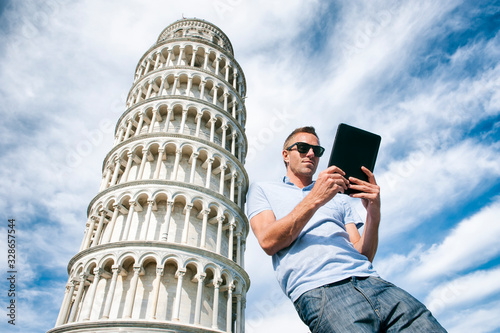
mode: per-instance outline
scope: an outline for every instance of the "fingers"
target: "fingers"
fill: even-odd
[[[331,166],[324,170],[324,172],[331,174],[336,173],[341,174],[339,175],[345,176],[345,172],[343,170],[338,167],[334,165]]]
[[[352,183],[359,184],[370,184],[377,185],[374,174],[367,168],[363,166],[361,168],[363,172],[367,175],[368,179],[368,182],[362,180],[354,177],[349,177],[349,181]]]
[[[354,197],[367,197],[363,194],[374,195],[376,195],[375,196],[379,194],[380,190],[379,186],[375,184],[366,183],[361,185],[356,185],[351,182],[350,186],[349,184],[349,189],[350,189],[362,192],[360,193],[355,193],[351,195]]]
[[[376,184],[376,181],[373,173],[367,168],[363,166],[361,168],[364,173],[368,176],[368,181],[372,184]]]
[[[368,181],[366,181],[353,177],[349,177],[350,184],[348,188],[355,190],[360,191],[360,193],[351,194],[351,197],[357,198],[374,199],[378,197],[380,192],[380,188],[377,184],[374,176],[372,172],[366,167],[362,166],[361,168],[363,172],[367,175]]]

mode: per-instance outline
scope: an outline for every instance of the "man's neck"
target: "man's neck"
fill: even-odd
[[[295,174],[291,172],[287,172],[287,177],[289,178],[290,182],[294,184],[301,189],[311,184],[312,182],[312,176],[308,176],[296,175]]]

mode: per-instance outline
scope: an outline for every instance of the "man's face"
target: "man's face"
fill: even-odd
[[[295,175],[300,176],[308,176],[312,177],[316,170],[317,166],[319,162],[319,157],[316,157],[312,149],[311,149],[306,153],[299,153],[295,145],[290,151],[284,150],[283,155],[284,161],[288,163],[288,167]],[[293,138],[290,145],[291,145],[297,142],[304,142],[313,145],[319,145],[318,140],[315,135],[308,133],[297,133]]]

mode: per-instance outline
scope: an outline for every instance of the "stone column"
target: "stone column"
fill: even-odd
[[[155,201],[153,200],[148,200],[147,202],[148,206],[144,223],[143,228],[141,234],[141,240],[147,240],[148,238],[148,234],[151,216],[152,210],[155,203]]]
[[[218,315],[219,295],[219,288],[222,281],[220,278],[214,278],[213,284],[214,288],[213,306],[212,317],[212,328],[217,330],[218,328]]]
[[[231,152],[234,156],[235,155],[236,143],[237,134],[236,131],[233,131],[232,136],[231,148]]]
[[[124,172],[121,178],[120,184],[126,182],[129,174],[130,169],[132,165],[133,159],[133,154],[132,152],[128,152],[127,155],[128,158],[126,167]]]
[[[140,76],[140,75],[142,71],[142,67],[139,67],[136,72],[135,75],[134,80],[134,84],[137,81]]]
[[[162,240],[166,241],[168,238],[169,227],[171,216],[172,210],[174,203],[174,201],[168,200],[167,202],[166,215],[164,225],[162,226],[161,233],[161,240]]]
[[[127,122],[127,127],[124,138],[123,140],[127,140],[129,138],[131,130],[133,124],[131,119],[130,118]]]
[[[233,260],[233,247],[234,239],[233,241],[234,235],[234,233],[235,225],[233,221],[229,226],[228,246],[228,259]]]
[[[206,81],[204,80],[202,80],[199,87],[200,93],[200,99],[204,99],[205,89]]]
[[[170,125],[171,119],[172,110],[171,108],[167,110],[167,115],[165,128],[165,132],[169,132],[168,131]]]
[[[235,287],[232,283],[228,286],[227,304],[226,311],[226,331],[227,333],[231,333],[232,331],[231,327],[232,321],[232,293]]]
[[[206,51],[205,49],[205,55],[203,67],[204,70],[207,70],[208,63],[208,59],[209,55]]]
[[[112,181],[111,179],[110,186],[111,186],[116,184],[120,168],[121,164],[120,158],[117,156],[114,161],[115,163],[115,168],[113,174]]]
[[[144,99],[148,99],[150,98],[153,86],[153,82],[152,80],[148,82],[148,89],[146,94],[146,98]]]
[[[221,250],[222,234],[222,228],[223,222],[225,218],[224,216],[221,216],[217,217],[218,224],[217,231],[216,249],[216,253],[218,254],[221,254]]]
[[[136,202],[132,200],[130,200],[129,203],[130,207],[128,213],[127,219],[126,221],[125,228],[122,240],[128,240],[129,233],[133,216],[134,210],[135,210]]]
[[[183,278],[186,272],[186,270],[184,269],[180,269],[176,272],[176,276],[178,280],[177,284],[176,293],[173,310],[172,319],[174,321],[179,321],[179,315],[181,300],[182,288]]]
[[[191,204],[186,204],[185,209],[185,219],[183,229],[181,242],[184,244],[187,244],[188,237],[189,231],[189,222],[191,210],[193,207],[193,205]]]
[[[95,225],[97,218],[98,217],[92,216],[91,215],[91,220],[86,237],[87,237],[86,241],[85,242],[85,246],[82,248],[85,249],[89,248],[92,240],[92,236],[94,231]]]
[[[195,308],[194,323],[195,325],[199,325],[200,323],[201,309],[202,304],[201,304],[203,292],[203,282],[206,276],[206,274],[204,273],[200,273],[196,275],[198,282],[197,286],[197,290]]]
[[[241,126],[243,126],[242,115],[243,111],[241,108],[237,110],[237,116],[236,118],[238,122]]]
[[[192,85],[192,79],[193,79],[192,77],[188,77],[188,81],[186,91],[186,96],[188,96],[189,98],[190,94],[190,93]]]
[[[154,285],[152,293],[152,298],[150,301],[152,305],[151,311],[149,317],[151,319],[156,319],[157,311],[158,300],[161,282],[161,278],[163,275],[163,268],[158,268],[157,266],[156,271],[156,278],[154,282]]]
[[[189,180],[190,183],[194,183],[195,172],[196,168],[196,163],[198,155],[198,153],[194,151],[190,158],[191,159],[190,163],[191,161],[190,179]]]
[[[85,249],[86,248],[87,240],[89,232],[88,226],[90,226],[92,217],[93,216],[89,216],[85,225],[84,237],[80,246],[79,251],[81,251]]]
[[[222,128],[221,144],[222,148],[226,149],[226,138],[228,126],[227,124],[223,124],[221,128]]]
[[[220,168],[220,179],[219,190],[219,194],[223,195],[224,193],[225,174],[225,172],[226,168],[227,170],[227,165],[221,165]]]
[[[140,167],[136,176],[136,180],[142,180],[144,170],[147,158],[148,153],[148,149],[143,149],[142,151],[143,155],[141,161]]]
[[[156,54],[156,58],[154,68],[155,71],[158,68],[159,64],[159,63],[161,52],[157,52]]]
[[[125,276],[128,274],[117,265],[113,265],[112,268],[113,276],[112,274],[111,282],[103,312],[103,314],[102,318],[105,319],[109,319],[110,312],[114,295],[116,287],[116,283],[119,275]]]
[[[140,277],[138,276],[143,274],[142,266],[134,265],[133,270],[134,270],[134,274],[131,281],[130,286],[130,288],[127,295],[124,307],[124,318],[131,318],[132,313],[136,294],[137,286],[139,278]]]
[[[171,176],[171,180],[176,180],[181,156],[182,155],[182,151],[179,147],[176,151],[176,153],[173,170]]]
[[[163,148],[159,148],[158,151],[158,158],[157,163],[154,174],[153,179],[159,179],[160,170],[164,154],[164,150]]]
[[[212,171],[212,164],[214,160],[212,157],[207,159],[208,163],[207,168],[207,174],[205,187],[208,188],[210,188],[210,183]]]
[[[161,77],[161,84],[159,89],[158,96],[162,96],[163,94],[163,93],[165,86],[166,81],[166,77]]]
[[[100,236],[101,234],[106,216],[107,215],[106,210],[104,210],[104,209],[100,211],[101,215],[98,226],[91,245],[92,247],[98,245]]]
[[[206,246],[206,238],[208,222],[208,215],[210,211],[208,209],[204,209],[201,213],[202,213],[202,229],[200,241],[200,246],[201,248],[205,248]]]
[[[158,112],[157,110],[153,110],[152,113],[153,113],[149,129],[148,128],[148,133],[152,133],[154,129],[154,125],[155,125],[158,114]]]
[[[77,294],[68,320],[68,323],[74,322],[78,311],[81,306],[81,302],[83,294],[85,287],[86,280],[88,276],[87,272],[80,275],[79,286]]]
[[[179,77],[180,76],[176,75],[174,77],[174,84],[172,86],[171,95],[175,95],[176,91],[178,85]]]
[[[149,68],[151,63],[150,59],[147,59],[146,63],[145,68],[144,74],[147,74],[149,72]]]
[[[216,57],[215,62],[214,60],[215,64],[215,75],[217,76],[219,75],[220,63],[220,59],[221,61],[220,57]]]
[[[105,177],[104,177],[102,182],[101,183],[101,187],[100,185],[99,191],[101,191],[107,188],[109,181],[111,177],[111,169],[108,167],[106,167],[105,172]]]
[[[216,118],[212,117],[209,121],[211,126],[210,127],[210,142],[214,142],[215,130],[215,128]]]
[[[182,114],[181,122],[180,126],[179,131],[180,134],[184,133],[185,123],[186,125],[187,114],[188,110],[187,109],[183,109]]]
[[[69,309],[74,292],[75,286],[74,280],[70,280],[66,286],[66,290],[64,299],[60,310],[59,315],[56,321],[56,327],[65,323],[68,316]]]
[[[241,253],[242,255],[241,248],[241,240],[242,234],[243,233],[239,232],[236,234],[237,238],[237,246],[236,259],[236,263],[241,266]]]
[[[137,94],[135,102],[135,104],[139,103],[140,99],[142,96],[142,88],[138,88],[137,90]]]
[[[119,211],[124,207],[120,204],[114,204],[113,207],[114,211],[112,216],[111,221],[108,226],[107,229],[109,229],[109,232],[104,234],[108,235],[103,239],[103,244],[111,242],[110,241],[112,236],[114,229],[113,231]]]
[[[231,113],[232,117],[236,120],[236,107],[237,103],[235,99],[233,98],[232,108],[232,112]]]
[[[138,124],[135,131],[134,136],[136,136],[140,135],[144,121],[144,113],[142,112],[141,111]]]
[[[236,309],[237,313],[236,320],[236,332],[234,333],[241,333],[242,331],[242,327],[241,315],[242,317],[241,300],[242,296],[241,294],[237,294],[236,296],[237,304]]]
[[[241,241],[242,254],[245,252],[246,248],[246,241],[244,240]],[[244,260],[244,256],[242,255],[240,258],[240,265],[243,269],[245,265]]]
[[[201,123],[202,113],[198,112],[196,116],[196,125],[195,136],[198,137],[199,137],[200,133]]]
[[[229,79],[229,69],[230,67],[228,62],[227,62],[224,68],[225,70],[225,79],[228,83]]]
[[[242,203],[242,186],[243,186],[242,182],[238,182],[237,184],[238,190],[238,197],[237,204],[240,208],[244,208],[242,206],[243,201]]]
[[[230,197],[229,195],[230,200],[234,202],[235,188],[235,184],[238,174],[235,172],[231,174],[230,192]]]
[[[212,103],[215,105],[217,105],[218,90],[219,86],[217,85],[216,84],[213,88],[214,92],[213,95],[213,99]]]
[[[223,106],[224,111],[228,112],[228,98],[229,94],[226,92],[225,91],[223,95],[224,99]]]
[[[166,62],[166,66],[170,66],[170,62],[172,58],[173,49],[169,49],[168,52],[167,60]]]
[[[240,142],[238,145],[238,155],[237,157],[239,161],[243,164],[244,164],[243,157],[243,153],[242,155],[243,149],[243,144]]]
[[[237,88],[237,79],[238,73],[236,69],[236,67],[233,72],[233,84],[232,84],[235,89]]]
[[[195,62],[196,54],[198,50],[198,47],[195,51],[193,47],[193,52],[191,60],[190,66],[193,67],[195,66]]]
[[[180,66],[181,65],[181,61],[184,54],[184,49],[182,46],[180,49],[180,52],[177,63],[177,66]]]
[[[82,315],[83,321],[89,321],[94,303],[94,302],[96,291],[101,277],[105,275],[107,275],[109,279],[110,275],[110,274],[103,269],[101,268],[95,268],[93,272],[94,272],[94,278],[87,297],[89,305],[86,309],[85,314]]]

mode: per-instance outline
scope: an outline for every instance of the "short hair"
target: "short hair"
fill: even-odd
[[[292,143],[291,142],[295,135],[299,133],[309,133],[315,135],[319,142],[319,138],[316,132],[314,127],[310,126],[306,126],[304,127],[296,128],[296,129],[292,131],[288,137],[286,139],[283,146],[283,150],[287,149]]]
[[[286,139],[283,146],[283,150],[286,150],[292,143],[292,141],[295,135],[301,133],[306,133],[313,134],[317,138],[319,143],[319,138],[313,126],[305,126],[303,127],[299,127],[292,131]],[[284,162],[286,167],[287,167],[287,164],[288,163]]]

